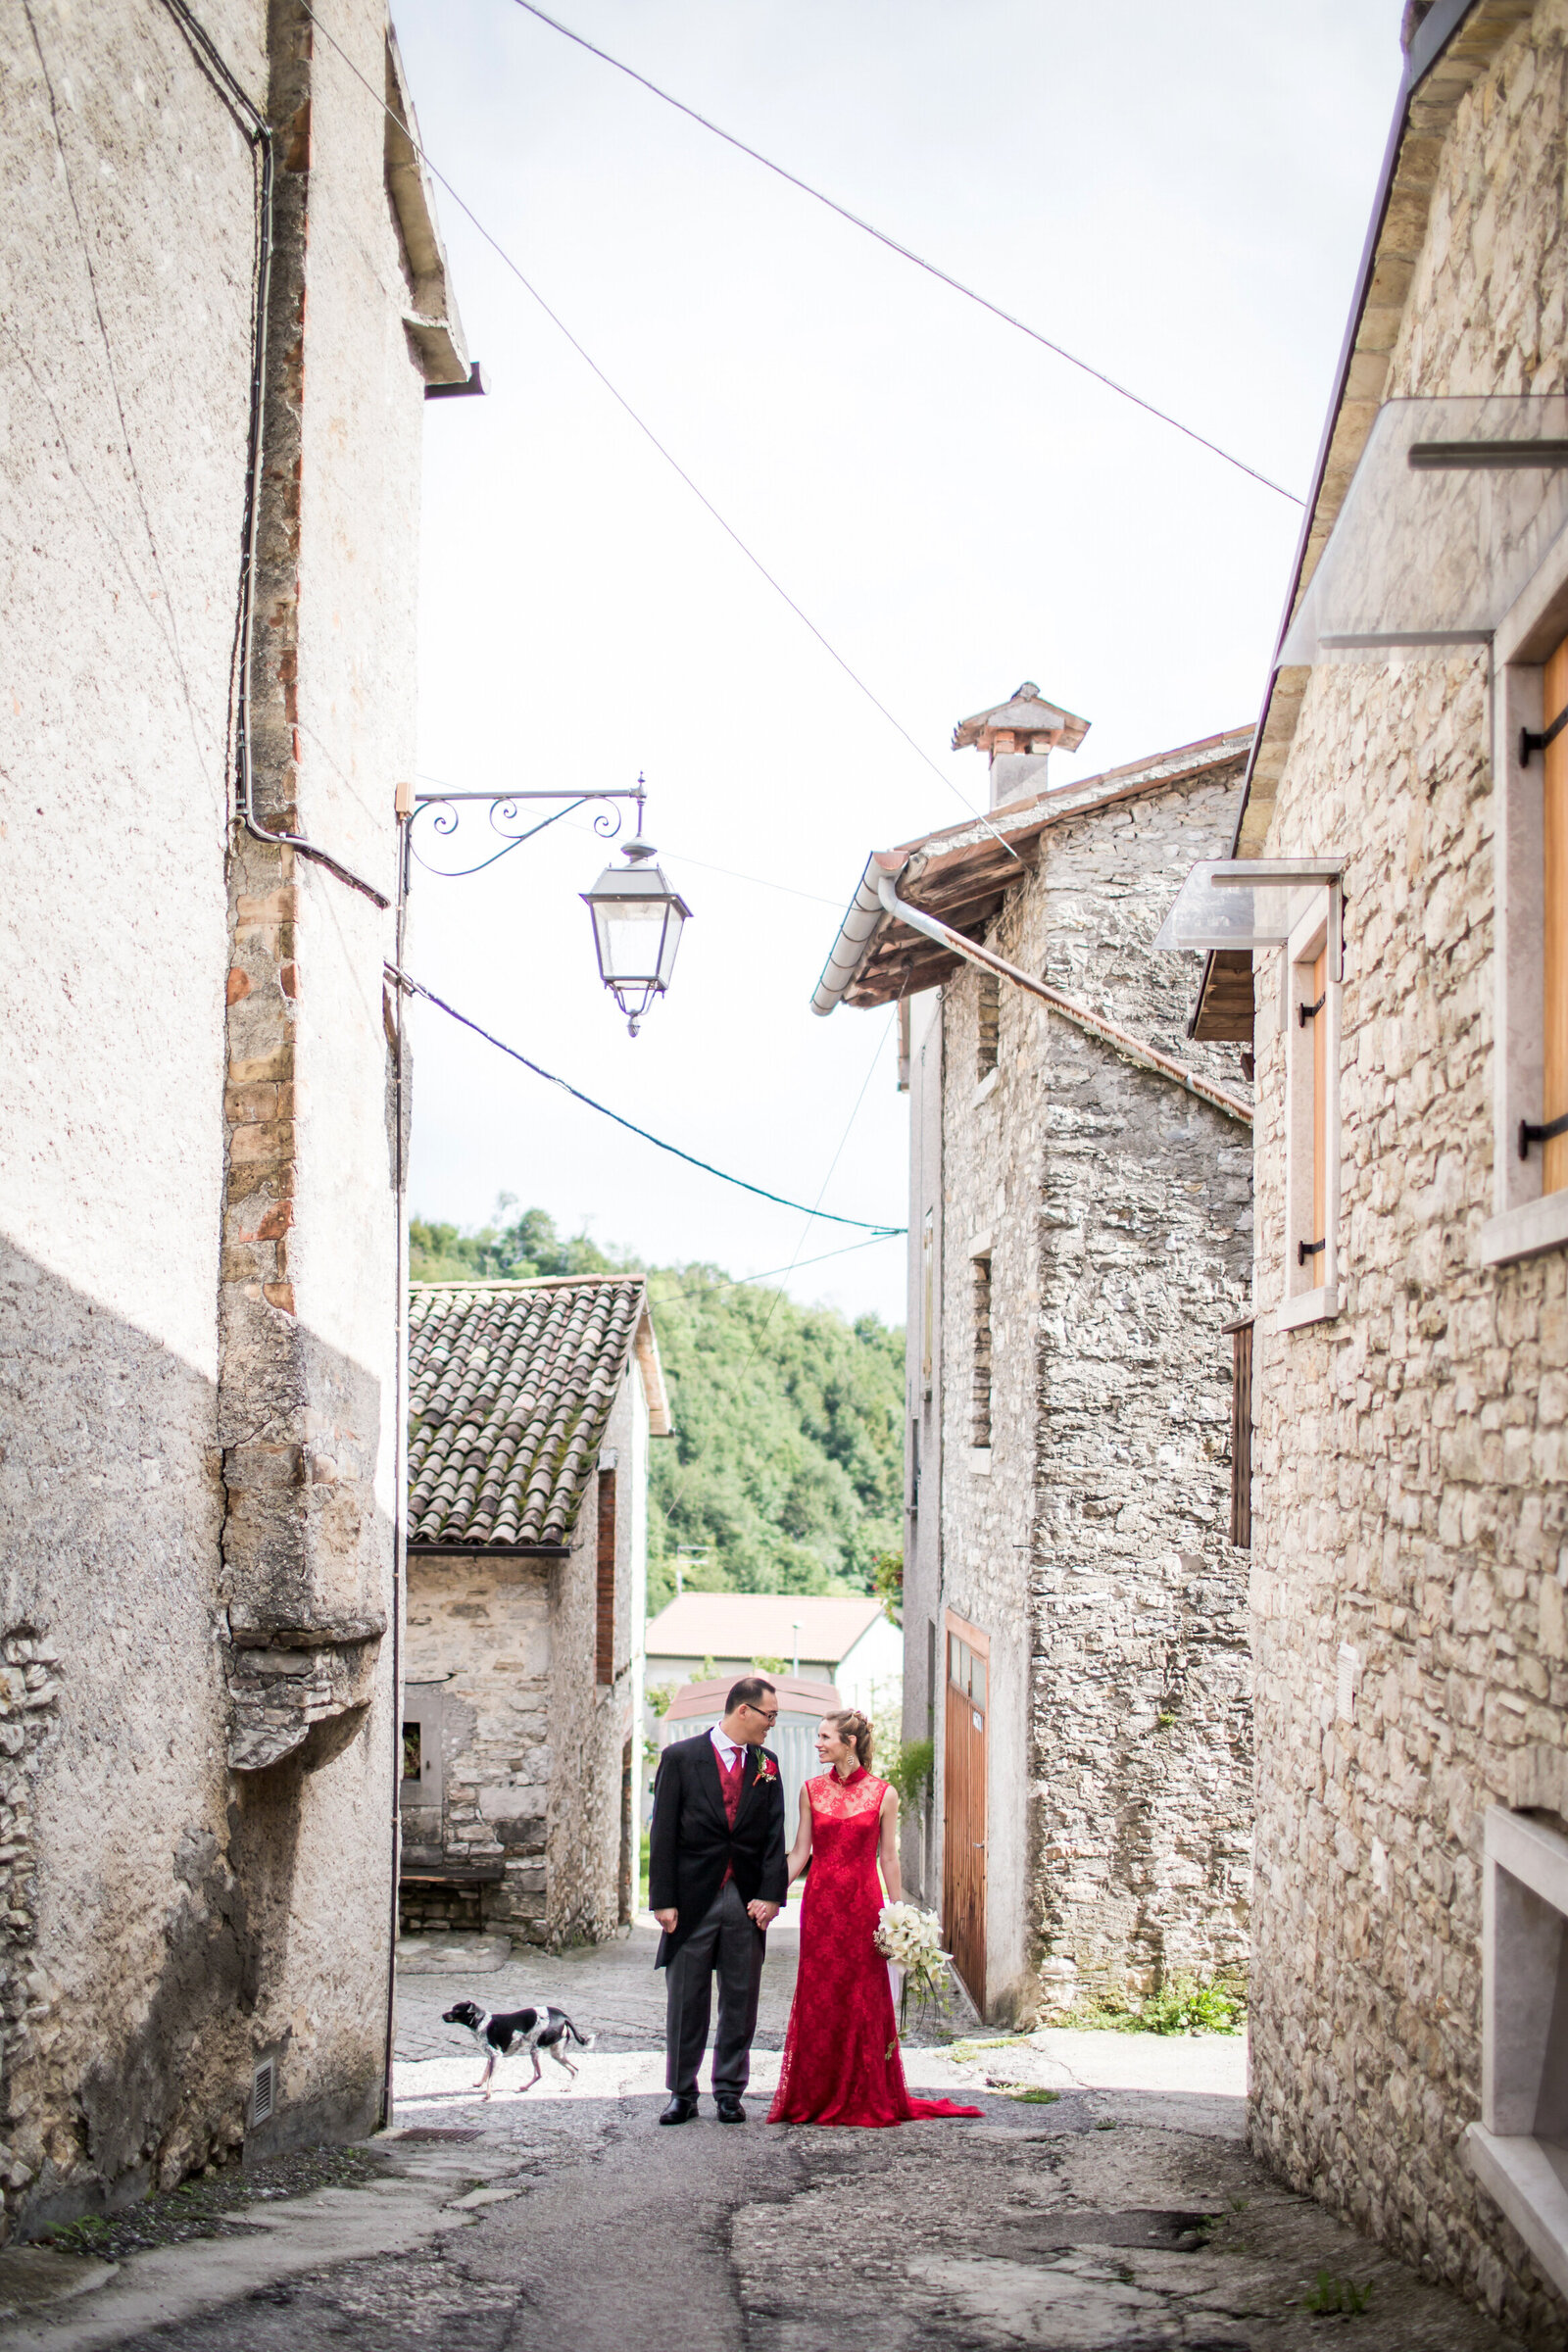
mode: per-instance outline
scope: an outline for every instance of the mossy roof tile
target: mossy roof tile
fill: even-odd
[[[410,1292],[409,1537],[412,1543],[556,1546],[569,1541],[646,1306],[646,1286],[640,1278],[625,1276],[537,1283],[415,1285]]]

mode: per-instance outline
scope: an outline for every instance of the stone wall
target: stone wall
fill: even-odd
[[[1494,821],[1486,662],[1470,654],[1313,672],[1262,855],[1345,852],[1348,909],[1340,1054],[1341,1308],[1334,1320],[1281,1332],[1271,1321],[1284,1291],[1284,1063],[1278,956],[1257,972],[1257,1381],[1253,1604],[1259,1762],[1252,2075],[1253,2140],[1284,2174],[1542,2343],[1562,2341],[1563,2310],[1468,2169],[1461,2138],[1480,2111],[1482,1840],[1486,1807],[1510,1802],[1510,1773],[1533,1742],[1560,1751],[1568,1677],[1562,1584],[1568,1517],[1568,1291],[1562,1250],[1497,1269],[1479,1263],[1478,1232],[1493,1211]],[[1395,353],[1389,394],[1563,389],[1568,266],[1561,235],[1568,8],[1546,0],[1458,107]]]
[[[414,1551],[409,1558],[407,1682],[441,1685],[444,1806],[440,1835],[445,1858],[455,1864],[500,1866],[505,1876],[473,1892],[404,1889],[400,1912],[407,1928],[472,1921],[545,1947],[607,1937],[630,1913],[622,1879],[622,1803],[625,1751],[640,1713],[640,1629],[646,1609],[646,1403],[635,1363],[612,1409],[602,1453],[614,1456],[617,1571],[614,1682],[596,1681],[598,1481],[590,1479],[569,1552],[553,1558]]]
[[[545,1843],[550,1791],[551,1588],[558,1564],[538,1558],[486,1558],[473,1554],[410,1552],[408,1559],[406,1671],[410,1684],[440,1684],[443,1809],[440,1830],[443,1854],[452,1863],[501,1865],[503,1884],[464,1894],[464,1908],[526,1940],[546,1940]],[[453,1909],[446,1889],[405,1890],[399,1904],[405,1928],[449,1922]]]
[[[1246,1303],[1250,1253],[1250,1145],[1246,1128],[1123,1059],[1018,990],[1004,985],[998,1076],[976,1082],[981,977],[969,967],[943,990],[943,1602],[989,1634],[988,2005],[995,2015],[1049,2015],[1087,1989],[1143,1988],[1165,1971],[1237,1968],[1245,1955],[1250,1761],[1244,1563],[1228,1544],[1230,1347],[1219,1326]],[[1241,763],[1218,775],[1087,813],[1047,833],[1039,871],[1010,895],[989,943],[1155,1046],[1243,1095],[1234,1050],[1190,1047],[1184,1029],[1197,959],[1152,956],[1147,946],[1192,861],[1228,846]],[[993,1438],[988,1459],[970,1447],[970,1252],[987,1243],[992,1260]]]

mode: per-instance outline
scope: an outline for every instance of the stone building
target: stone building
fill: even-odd
[[[1568,1993],[1568,739],[1549,739],[1568,697],[1567,256],[1562,210],[1568,136],[1568,9],[1561,0],[1443,0],[1407,11],[1404,77],[1234,845],[1244,883],[1197,874],[1173,913],[1172,937],[1212,951],[1194,1032],[1253,1048],[1257,1080],[1253,1591],[1258,1786],[1251,2070],[1253,2141],[1287,2176],[1542,2343],[1561,2344],[1568,2308],[1562,2025]]]
[[[398,865],[393,786],[413,760],[412,678],[422,395],[467,375],[395,49],[380,0],[317,0],[324,39],[290,0],[98,0],[88,9],[43,1],[0,10],[0,466],[6,691],[0,697],[0,959],[7,1009],[0,1051],[0,1374],[5,1431],[0,1475],[0,2160],[8,2229],[30,2230],[171,2180],[213,2156],[366,2130],[380,2112],[388,2054],[398,1409],[399,1065],[381,985]]]
[[[631,1918],[636,1894],[647,1569],[648,1441],[672,1432],[645,1282],[614,1277],[413,1286],[410,1324],[408,1629],[405,1664],[401,1910],[404,1927],[481,1925],[539,1945],[601,1939]]]
[[[1052,746],[1076,747],[1087,728],[1026,687],[956,733],[990,757],[991,814],[872,857],[824,973],[815,1007],[900,1005],[911,1101],[904,1722],[906,1739],[934,1740],[934,1786],[923,1818],[906,1823],[906,1868],[942,1913],[965,1984],[989,2017],[1057,2014],[1085,1993],[1142,1990],[1175,1971],[1240,1971],[1247,1951],[1250,1767],[1244,1557],[1231,1541],[1231,1320],[1246,1305],[1250,1258],[1250,1107],[1233,1050],[1189,1047],[1182,1033],[1191,983],[1148,945],[1180,876],[1229,842],[1250,731],[1222,735],[1077,783],[1048,781]]]

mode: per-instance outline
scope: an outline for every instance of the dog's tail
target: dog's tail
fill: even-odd
[[[597,2039],[597,2034],[583,2035],[570,2019],[563,2014],[567,2034],[583,2048],[588,2049],[593,2047]]]

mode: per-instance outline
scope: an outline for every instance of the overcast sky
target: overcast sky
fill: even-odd
[[[649,831],[693,909],[671,993],[632,1042],[597,978],[582,892],[608,858],[579,816],[474,880],[416,879],[408,962],[420,978],[549,1068],[702,1157],[810,1204],[853,1216],[905,1221],[906,1128],[888,1013],[810,1014],[808,998],[867,854],[984,804],[984,759],[948,750],[955,722],[1031,679],[1093,725],[1063,782],[1256,716],[1299,513],[841,221],[505,0],[399,0],[397,23],[428,153],[651,428],[943,772],[925,766],[738,553],[449,200],[442,220],[460,305],[489,396],[426,410],[420,698],[423,775],[459,788],[649,785]],[[559,0],[550,12],[863,216],[1292,488],[1306,489],[1397,82],[1399,1],[1126,0],[1116,10],[1012,0]],[[903,1319],[902,1248],[895,1242],[807,1266],[857,1237],[757,1201],[645,1148],[421,1007],[416,1016],[415,1213],[478,1222],[503,1191],[657,1260],[710,1258],[740,1274],[802,1262],[794,1293]]]

